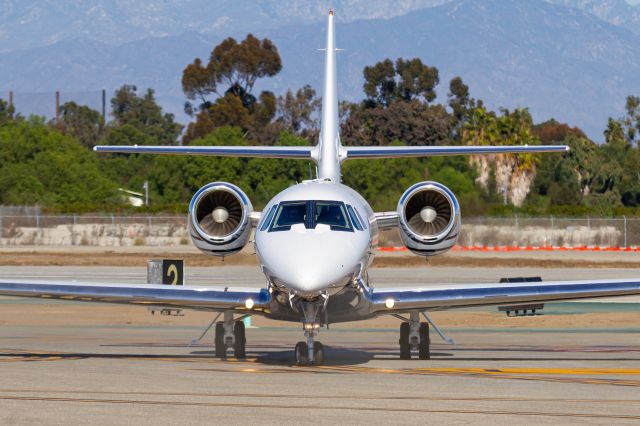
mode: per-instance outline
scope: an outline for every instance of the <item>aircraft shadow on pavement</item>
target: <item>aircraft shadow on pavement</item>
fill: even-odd
[[[4,359],[11,359],[29,361],[75,360],[80,359],[149,360],[182,361],[198,362],[198,360],[208,361],[214,358],[214,352],[209,350],[192,351],[187,354],[144,354],[122,353],[87,353],[83,352],[71,353],[47,352],[34,352],[24,351],[0,353],[0,361]],[[525,353],[521,356],[487,357],[458,357],[451,353],[432,352],[432,359],[423,362],[456,361],[468,362],[495,361],[530,362],[535,361],[611,361],[615,362],[638,361],[638,357],[611,357],[606,355],[585,357],[573,356],[536,357]],[[399,352],[391,350],[368,350],[341,348],[336,348],[325,346],[325,354],[324,365],[331,366],[343,366],[363,364],[373,360],[398,360]],[[292,350],[277,350],[273,351],[248,351],[248,358],[255,358],[255,362],[267,365],[292,365],[294,361],[294,354]],[[415,355],[413,359],[417,361]]]
[[[391,350],[370,350],[352,349],[340,347],[339,348],[324,345],[324,360],[323,365],[330,366],[344,366],[365,364],[375,359],[380,360],[393,360],[399,358],[399,352]],[[294,363],[294,354],[293,350],[277,350],[273,351],[248,351],[248,357],[255,358],[255,362],[267,365],[290,365]],[[194,351],[190,354],[197,355],[214,355],[213,351]],[[453,356],[452,354],[444,353],[432,353],[432,356],[447,357]]]
[[[339,348],[332,348],[324,345],[324,360],[323,365],[350,365],[365,364],[375,357],[375,353],[359,350],[354,350]],[[295,363],[294,350],[257,351],[253,351],[247,350],[247,358],[255,358],[256,363],[268,365],[291,365]],[[205,355],[213,357],[214,351],[191,351],[191,355]]]

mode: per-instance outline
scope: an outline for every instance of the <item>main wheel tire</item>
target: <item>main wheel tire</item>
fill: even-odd
[[[243,321],[236,321],[234,324],[234,357],[241,359],[246,357],[246,345],[245,326]]]
[[[429,324],[425,322],[420,324],[419,333],[420,337],[419,348],[419,359],[430,359],[430,345]]]
[[[297,365],[307,365],[309,360],[308,355],[308,346],[306,342],[298,342],[295,347],[295,360]]]
[[[410,324],[407,322],[403,322],[400,327],[400,337],[399,341],[400,345],[400,359],[406,360],[411,358],[411,348],[409,340],[410,330]]]
[[[324,361],[324,350],[323,345],[319,342],[314,342],[313,349],[314,355],[314,359],[313,364],[317,366],[322,365]]]
[[[224,343],[224,327],[223,322],[217,322],[215,328],[215,358],[226,358],[226,347]]]

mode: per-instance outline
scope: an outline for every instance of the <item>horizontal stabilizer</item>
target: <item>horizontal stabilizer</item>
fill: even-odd
[[[522,146],[512,145],[506,146],[422,146],[418,147],[412,146],[387,146],[381,147],[377,146],[373,147],[368,146],[356,147],[343,147],[347,153],[346,159],[385,158],[420,157],[443,156],[466,155],[501,154],[541,153],[560,152],[565,152],[569,150],[569,147],[564,145],[526,145]]]
[[[232,157],[278,158],[303,159],[310,159],[313,147],[303,146],[140,146],[136,145],[132,146],[118,146],[100,145],[93,148],[95,152],[109,153],[148,154],[184,155],[203,156]]]

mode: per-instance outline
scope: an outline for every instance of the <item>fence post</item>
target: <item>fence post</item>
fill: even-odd
[[[77,221],[76,218],[76,214],[74,214],[73,217],[73,221],[71,237],[71,245],[75,245],[75,230]]]
[[[57,91],[55,93],[55,120],[56,124],[59,124],[60,118],[60,93],[61,92]]]
[[[627,220],[626,216],[627,215],[623,216],[624,222],[624,247],[627,248]]]
[[[102,117],[105,122],[106,122],[106,90],[104,89],[102,89],[102,100],[101,98],[102,104]]]
[[[39,213],[36,213],[36,228],[39,232],[40,226],[40,217]]]

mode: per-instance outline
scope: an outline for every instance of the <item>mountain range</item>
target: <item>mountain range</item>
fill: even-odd
[[[362,99],[362,68],[385,58],[417,57],[440,70],[439,101],[445,101],[450,78],[459,74],[470,87],[472,97],[483,99],[491,108],[528,106],[537,122],[551,117],[582,127],[594,140],[601,140],[608,116],[621,116],[626,95],[640,95],[640,7],[618,0],[402,0],[397,2],[352,0],[339,3],[336,9],[338,46],[346,50],[339,53],[340,97],[352,100]],[[182,108],[184,101],[180,86],[181,70],[196,57],[206,59],[214,46],[227,36],[242,38],[249,32],[274,40],[283,59],[283,70],[276,77],[261,81],[257,89],[267,89],[279,94],[309,83],[320,91],[322,82],[322,55],[315,50],[324,46],[326,6],[317,2],[298,0],[248,2],[244,1],[166,0],[151,2],[116,0],[77,0],[62,2],[50,0],[0,0],[0,91],[15,90],[17,108],[27,111],[38,109],[18,101],[21,92],[73,92],[106,89],[110,93],[124,83],[154,88],[162,105],[186,123]]]

